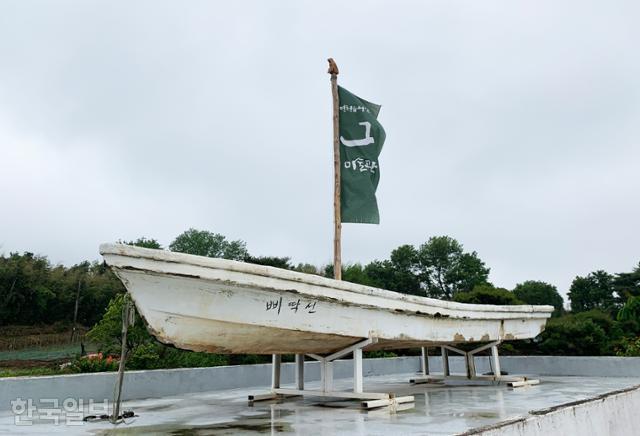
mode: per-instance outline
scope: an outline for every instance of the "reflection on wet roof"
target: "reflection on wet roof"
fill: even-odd
[[[237,389],[124,402],[124,409],[133,409],[138,416],[115,428],[107,422],[86,423],[80,426],[53,425],[49,422],[36,422],[31,426],[19,428],[22,434],[137,434],[160,433],[179,435],[205,434],[211,435],[264,434],[351,434],[360,435],[383,434],[453,434],[526,415],[531,411],[587,398],[640,383],[640,378],[610,377],[540,377],[541,385],[515,389],[490,384],[471,386],[460,384],[410,386],[407,381],[416,374],[399,375],[367,378],[367,391],[392,391],[415,396],[415,405],[400,405],[395,412],[387,408],[366,411],[361,409],[358,402],[308,397],[300,397],[248,405],[246,396],[266,391],[266,387],[251,389]],[[0,413],[0,433],[12,434],[15,428],[10,410]],[[347,390],[350,386],[349,380],[336,380],[336,387]]]

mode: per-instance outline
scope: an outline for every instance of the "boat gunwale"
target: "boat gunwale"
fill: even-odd
[[[151,249],[121,244],[106,243],[99,246],[100,254],[143,259],[159,262],[184,264],[196,267],[221,270],[289,281],[326,288],[335,291],[347,292],[416,304],[433,308],[440,308],[455,311],[467,311],[518,314],[516,313],[540,314],[540,318],[549,318],[554,310],[554,306],[542,305],[484,305],[454,302],[397,292],[328,278],[264,265],[252,264],[232,260],[206,257],[155,249]]]

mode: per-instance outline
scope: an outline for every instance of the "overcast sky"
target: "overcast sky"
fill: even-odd
[[[329,263],[332,258],[332,183],[331,97],[326,57],[334,56],[340,68],[339,84],[364,98],[383,105],[379,118],[387,133],[378,192],[381,225],[343,225],[343,261],[362,262],[385,258],[399,244],[420,244],[435,235],[450,235],[478,254],[491,269],[490,281],[505,288],[530,279],[548,281],[565,293],[574,277],[600,268],[612,272],[628,271],[640,261],[640,57],[638,53],[640,5],[637,1],[348,1],[121,2],[1,0],[0,5],[0,253],[31,251],[68,265],[87,259],[98,259],[99,243],[144,236],[156,238],[165,246],[190,226],[245,240],[252,255],[290,256],[294,262]]]

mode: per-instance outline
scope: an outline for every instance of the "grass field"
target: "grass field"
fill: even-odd
[[[10,361],[35,361],[48,361],[74,357],[76,355],[80,354],[81,350],[80,344],[68,344],[64,345],[57,345],[42,347],[27,348],[19,350],[4,351],[0,351],[0,367],[3,366],[3,362]]]
[[[72,328],[70,325],[60,324],[33,326],[25,326],[13,325],[0,327],[0,352],[32,349],[41,347],[60,346],[65,347],[71,340],[71,332]],[[74,336],[74,343],[78,343],[84,336],[88,329],[82,326],[78,326]]]
[[[65,371],[58,368],[42,367],[36,368],[0,368],[0,378],[8,377],[31,376],[37,376],[56,375],[65,373]]]
[[[81,354],[81,348],[79,343],[70,344],[66,344],[35,347],[16,350],[10,350],[0,351],[0,377],[35,376],[51,375],[69,373],[68,369],[61,369],[61,365],[74,359]],[[86,344],[85,352],[90,353],[95,351],[96,347],[91,344]]]

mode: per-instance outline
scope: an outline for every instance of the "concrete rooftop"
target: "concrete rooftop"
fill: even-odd
[[[397,375],[366,377],[365,390],[379,392],[392,391],[416,396],[415,407],[405,410],[392,411],[388,408],[366,411],[360,409],[358,401],[340,401],[309,397],[257,403],[250,407],[247,402],[247,395],[266,392],[267,387],[222,390],[143,400],[124,401],[124,410],[132,409],[138,416],[116,427],[107,422],[83,423],[77,426],[66,426],[62,417],[58,426],[47,420],[34,419],[33,425],[16,427],[14,423],[14,416],[10,410],[0,412],[0,434],[111,434],[116,435],[143,434],[205,435],[271,434],[321,435],[347,434],[361,435],[418,434],[449,435],[527,415],[529,411],[551,407],[570,402],[589,398],[612,391],[640,384],[640,377],[573,377],[541,376],[541,385],[514,389],[501,385],[464,386],[459,384],[410,386],[407,382],[415,373]],[[336,387],[348,390],[350,386],[348,380],[336,380]],[[318,383],[310,382],[306,386],[313,389]]]

